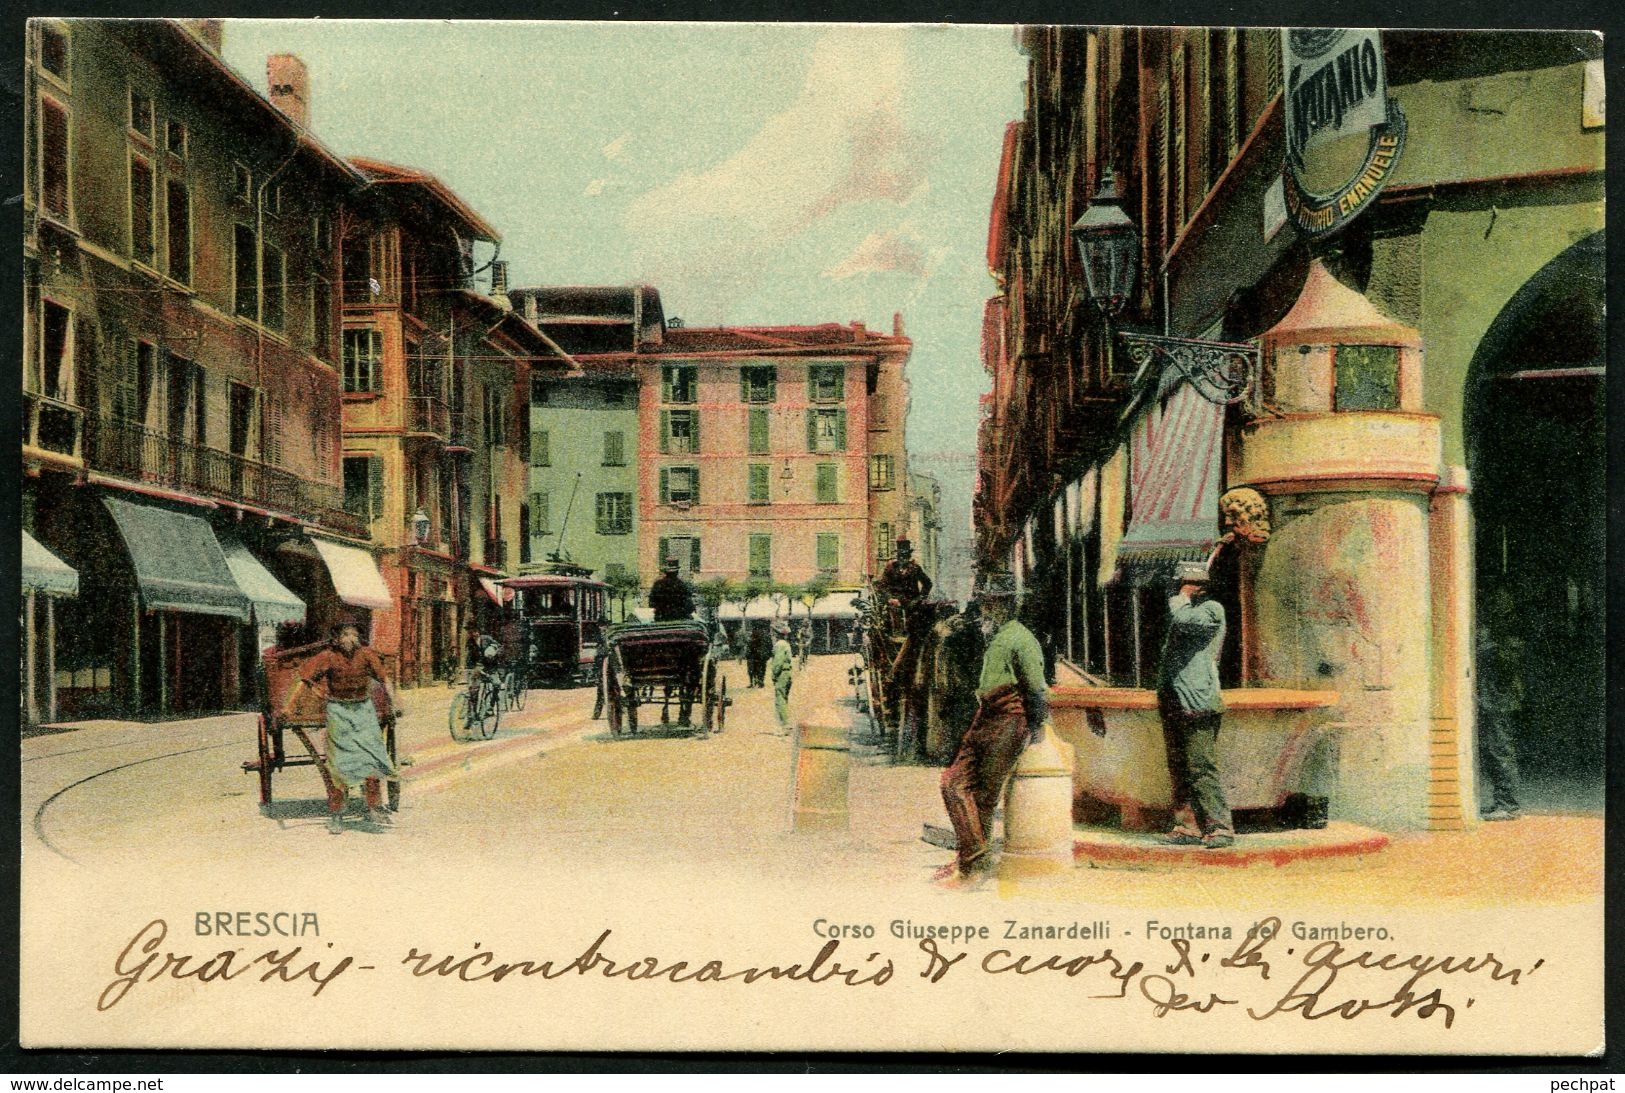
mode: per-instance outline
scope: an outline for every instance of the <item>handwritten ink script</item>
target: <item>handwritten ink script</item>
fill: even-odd
[[[1136,956],[1127,941],[1070,948],[1037,944],[960,947],[958,935],[926,936],[892,951],[852,939],[828,938],[809,958],[786,962],[752,962],[718,956],[673,959],[631,954],[607,927],[581,950],[565,949],[562,955],[510,959],[476,942],[468,952],[443,952],[415,945],[398,958],[368,964],[326,942],[313,950],[301,945],[252,952],[241,946],[204,955],[175,951],[165,919],[154,919],[139,930],[113,960],[113,975],[97,998],[97,1010],[107,1011],[127,999],[137,986],[167,979],[206,986],[246,981],[308,990],[315,998],[343,977],[398,975],[470,985],[592,977],[635,983],[756,985],[776,982],[877,989],[908,981],[930,986],[988,976],[1047,983],[1075,983],[1081,999],[1147,1008],[1157,1018],[1225,1012],[1242,1013],[1252,1020],[1354,1018],[1374,1014],[1438,1021],[1447,1029],[1486,992],[1515,988],[1539,971],[1545,958],[1519,964],[1488,951],[1465,954],[1423,953],[1326,939],[1307,946],[1281,931],[1280,918],[1256,922],[1234,946],[1181,937],[1143,940]]]

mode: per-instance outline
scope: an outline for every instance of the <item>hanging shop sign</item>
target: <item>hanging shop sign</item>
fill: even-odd
[[[1360,214],[1375,198],[1394,173],[1404,142],[1407,124],[1398,103],[1388,97],[1382,45],[1379,31],[1318,28],[1289,28],[1282,31],[1286,144],[1286,159],[1283,177],[1286,211],[1299,230],[1314,237],[1336,231]],[[1362,133],[1368,134],[1367,151],[1357,170],[1344,184],[1327,193],[1311,189],[1305,178],[1305,153],[1323,144]]]

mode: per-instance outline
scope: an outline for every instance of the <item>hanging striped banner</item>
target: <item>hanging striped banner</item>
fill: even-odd
[[[1119,547],[1118,560],[1121,565],[1144,565],[1205,558],[1217,536],[1217,499],[1221,489],[1224,407],[1203,397],[1191,384],[1182,382],[1169,399],[1160,421],[1148,429],[1142,452],[1139,432],[1135,432],[1135,457],[1131,483],[1129,528]]]

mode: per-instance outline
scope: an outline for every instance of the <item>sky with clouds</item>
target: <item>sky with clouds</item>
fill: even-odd
[[[988,386],[979,364],[980,306],[994,288],[985,263],[986,228],[1004,125],[1020,116],[1025,65],[1008,27],[836,25],[231,21],[226,24],[224,57],[263,92],[265,57],[274,52],[296,52],[310,68],[313,129],[336,151],[418,166],[439,176],[500,230],[513,285],[649,282],[659,287],[667,313],[694,325],[863,321],[887,332],[897,311],[914,343],[909,443],[916,468],[942,479],[947,520],[956,534],[968,532],[970,463],[937,455],[973,452],[978,395]]]

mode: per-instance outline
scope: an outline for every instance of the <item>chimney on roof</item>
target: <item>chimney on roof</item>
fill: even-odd
[[[301,129],[308,129],[310,124],[310,97],[308,73],[304,63],[296,54],[272,54],[267,61],[267,79],[271,103]]]
[[[493,260],[491,264],[491,295],[506,295],[508,291],[508,262],[504,260]]]
[[[538,306],[536,294],[532,292],[526,292],[523,297],[523,315],[526,320],[534,325],[538,320]]]
[[[860,321],[854,321],[850,324],[854,335],[854,340],[864,340],[867,334],[866,327],[864,323]]]
[[[900,338],[904,336],[904,324],[901,312],[894,312],[893,327],[893,335]]]
[[[219,19],[183,19],[181,24],[215,54],[219,56],[223,47],[223,21]]]

